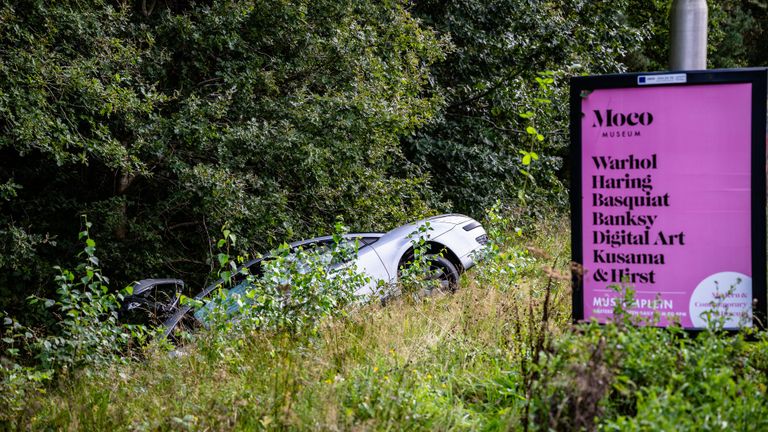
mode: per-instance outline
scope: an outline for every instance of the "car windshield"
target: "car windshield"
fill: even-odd
[[[224,313],[228,317],[235,315],[241,307],[242,303],[238,303],[238,299],[244,302],[249,300],[246,295],[248,289],[253,287],[252,281],[246,280],[232,288],[224,291],[224,298],[220,301],[209,301],[202,307],[195,311],[194,316],[197,320],[207,326],[209,324],[213,310],[216,305],[225,305]]]
[[[281,258],[269,257],[259,262],[258,269],[248,269],[256,272],[253,276],[245,279],[233,287],[228,289],[222,288],[221,295],[215,293],[208,295],[208,302],[194,312],[193,317],[207,327],[214,317],[214,313],[221,313],[225,319],[230,319],[239,313],[240,309],[254,301],[248,297],[248,291],[254,289],[259,282],[253,280],[254,276],[258,279],[264,276],[263,271],[267,272],[269,281],[264,281],[267,286],[274,285],[287,286],[291,284],[291,271],[303,274],[311,271],[312,267],[320,264],[327,268],[333,268],[353,260],[356,256],[357,247],[355,242],[345,239],[337,245],[325,241],[305,244],[300,246]],[[274,269],[270,270],[274,258],[278,264]]]

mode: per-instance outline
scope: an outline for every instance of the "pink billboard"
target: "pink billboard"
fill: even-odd
[[[574,260],[581,265],[574,297],[574,318],[604,322],[611,320],[617,298],[627,286],[636,292],[629,312],[662,327],[675,323],[689,329],[702,329],[715,320],[729,330],[754,325],[756,313],[765,308],[765,70],[761,83],[750,80],[697,80],[689,74],[623,75],[603,82],[597,77],[572,81],[577,93],[572,92],[572,123],[572,134],[576,130],[574,197]],[[755,117],[755,96],[762,97],[762,119]],[[761,149],[755,149],[755,133],[762,128],[759,140]]]

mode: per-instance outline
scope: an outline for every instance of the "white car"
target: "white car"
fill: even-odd
[[[460,274],[474,265],[478,250],[487,242],[487,233],[479,222],[467,216],[456,214],[447,214],[432,217],[401,226],[385,233],[351,233],[344,236],[348,240],[356,239],[359,245],[357,258],[353,261],[359,271],[368,277],[368,283],[354,293],[359,296],[378,295],[377,288],[383,284],[394,286],[399,279],[401,269],[414,259],[414,244],[423,238],[431,266],[444,289],[450,290],[455,289]],[[134,284],[132,295],[124,299],[120,313],[126,321],[141,322],[150,317],[155,321],[163,322],[167,334],[184,319],[192,317],[191,306],[179,306],[179,295],[185,284],[179,279],[145,279]],[[306,249],[333,243],[332,235],[295,242],[289,245],[292,250],[300,248]],[[224,280],[217,280],[193,297],[198,300],[203,300],[224,283]],[[258,267],[269,255],[243,264],[252,274],[258,274]]]

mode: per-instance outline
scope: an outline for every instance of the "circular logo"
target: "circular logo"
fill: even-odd
[[[694,328],[706,328],[711,325],[728,329],[736,329],[740,327],[750,327],[752,323],[752,279],[742,273],[726,271],[710,275],[699,283],[691,296],[689,304],[689,312]]]

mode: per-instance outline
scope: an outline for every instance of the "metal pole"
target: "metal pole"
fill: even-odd
[[[701,70],[706,69],[707,41],[707,32],[708,10],[706,0],[674,0],[671,11],[671,37],[670,70]]]

